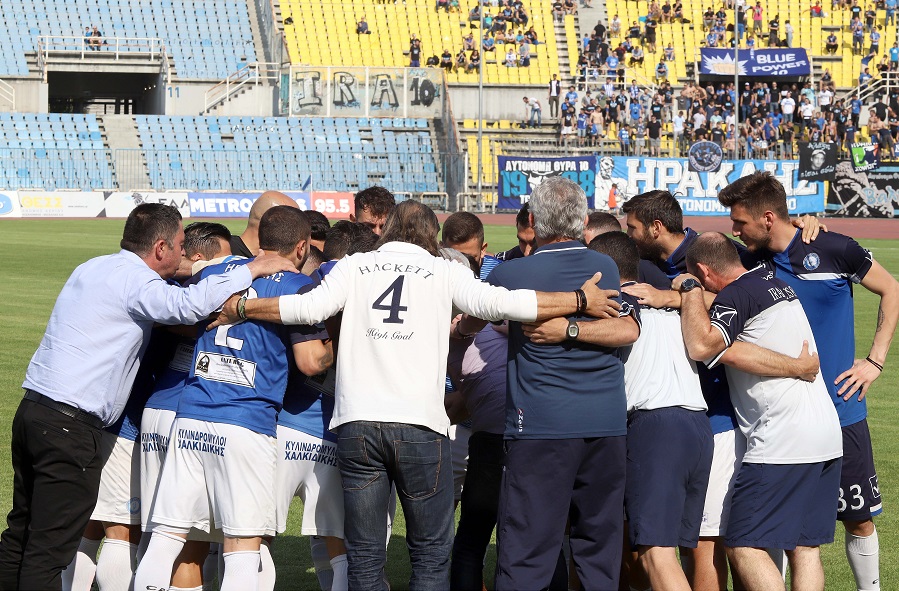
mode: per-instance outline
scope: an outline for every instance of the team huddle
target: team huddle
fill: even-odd
[[[63,293],[108,272],[109,258],[139,255],[158,274],[159,306],[142,303],[133,364],[122,369],[116,396],[95,413],[62,394],[64,379],[46,377],[69,297],[60,296],[45,337],[25,377],[26,401],[100,427],[100,473],[90,514],[57,573],[65,590],[136,591],[221,589],[272,591],[277,577],[272,554],[295,497],[303,499],[302,534],[310,537],[313,563],[323,591],[387,589],[384,567],[397,498],[403,508],[414,589],[482,589],[485,554],[497,528],[496,589],[727,589],[729,575],[739,589],[783,589],[788,565],[793,589],[824,590],[819,545],[833,542],[835,518],[846,527],[846,555],[860,591],[879,590],[878,541],[872,518],[882,511],[864,397],[883,367],[899,315],[899,283],[853,239],[819,229],[814,217],[790,222],[783,187],[768,173],[755,173],[722,189],[718,200],[731,210],[734,237],[684,229],[680,205],[668,191],[651,191],[625,201],[626,234],[614,215],[588,212],[583,190],[564,178],[546,178],[516,218],[519,247],[489,256],[482,223],[473,213],[453,213],[441,227],[429,208],[374,186],[357,194],[354,217],[334,224],[276,192],[265,193],[254,203],[245,233],[234,237],[223,225],[196,221],[182,230],[178,210],[155,204],[139,205],[126,222],[121,254],[91,260],[75,270]],[[17,533],[14,507],[0,554],[0,588],[26,588],[27,537]],[[865,358],[856,360],[852,284],[857,282],[880,297],[874,341]],[[14,540],[22,547],[14,580],[8,572]],[[142,244],[157,244],[156,263]]]

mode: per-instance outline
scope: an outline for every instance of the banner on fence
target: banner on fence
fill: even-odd
[[[796,77],[811,75],[811,66],[806,50],[801,48],[777,49],[741,49],[738,54],[738,61],[735,62],[734,49],[700,48],[701,59],[700,74],[733,77],[739,68],[739,76],[756,76],[760,77],[783,76]]]
[[[899,166],[883,166],[875,170],[864,172],[856,172],[851,162],[845,161],[837,164],[834,179],[830,185],[826,208],[827,214],[836,216],[890,218],[899,216],[899,192],[895,186],[895,180],[899,174]]]
[[[184,218],[190,218],[190,204],[187,192],[145,192],[141,191],[123,192],[107,192],[103,193],[105,199],[104,210],[100,217],[121,218],[126,218],[135,207],[144,203],[157,203],[176,207]]]
[[[191,192],[187,196],[189,203],[190,216],[202,218],[246,218],[253,204],[262,192],[239,193]],[[304,210],[311,209],[325,213],[328,217],[347,218],[353,209],[353,194],[344,192],[300,192],[286,191],[284,193],[295,200],[300,209]]]
[[[829,142],[800,142],[798,146],[799,150],[799,159],[798,180],[820,181],[833,179],[837,161],[837,144]]]
[[[684,215],[728,215],[729,211],[718,202],[717,195],[722,188],[740,178],[761,170],[770,171],[784,186],[790,213],[823,212],[825,204],[823,183],[796,180],[797,161],[741,160],[724,160],[716,172],[692,172],[687,159],[669,158],[616,157],[600,157],[596,182],[596,209],[608,209],[608,196],[612,184],[616,184],[625,199],[652,190],[668,190],[680,201]]]
[[[863,172],[873,170],[879,167],[880,163],[879,145],[874,143],[852,143],[850,147],[850,156],[855,172]]]
[[[104,209],[104,194],[100,192],[37,191],[19,191],[15,193],[7,193],[7,195],[16,194],[20,208],[21,217],[40,218],[66,217],[73,218],[91,218],[100,216]]]
[[[498,200],[497,207],[501,209],[518,209],[527,202],[531,193],[545,178],[553,176],[562,176],[579,184],[586,194],[589,208],[593,208],[596,185],[596,156],[553,158],[512,157],[498,156]]]
[[[17,218],[21,217],[21,211],[16,192],[0,192],[0,219],[7,218]]]
[[[442,115],[445,86],[443,70],[439,68],[386,68],[364,67],[292,66],[290,73],[290,116],[387,117],[438,118]]]

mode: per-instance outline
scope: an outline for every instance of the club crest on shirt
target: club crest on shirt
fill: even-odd
[[[209,361],[210,361],[208,356],[204,355],[198,359],[196,367],[196,371],[202,372],[204,373],[208,372],[209,368]]]
[[[711,319],[726,325],[726,326],[730,327],[733,319],[737,313],[735,309],[720,305],[715,305],[712,310]]]
[[[816,253],[810,253],[804,257],[803,261],[803,265],[806,270],[810,271],[814,270],[818,268],[820,264],[820,256]]]

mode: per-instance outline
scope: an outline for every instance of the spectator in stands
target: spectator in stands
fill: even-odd
[[[673,12],[673,21],[679,21],[683,23],[689,23],[690,21],[684,19],[683,12],[683,4],[681,0],[676,0],[674,5]]]
[[[410,63],[410,67],[415,68],[420,67],[421,51],[420,39],[414,38],[411,43],[411,46],[409,52]]]
[[[436,0],[435,11],[438,12],[441,8],[445,10],[446,13],[449,13],[450,4],[449,6],[449,0]]]
[[[91,41],[92,49],[99,50],[102,45],[107,45],[107,42],[103,39],[103,35],[96,25],[92,30],[92,36]]]
[[[774,19],[769,22],[769,32],[768,47],[778,47],[780,44],[779,32],[780,30],[780,24],[779,15],[776,15]]]
[[[528,122],[528,126],[535,129],[541,125],[541,118],[542,110],[539,101],[535,98],[523,97],[526,113],[526,121]]]
[[[433,55],[426,59],[426,66],[429,67],[439,67],[440,62],[440,58],[436,55]]]
[[[618,138],[620,143],[621,150],[624,156],[631,156],[631,131],[626,125],[622,125],[619,130],[618,134]]]
[[[481,59],[479,51],[475,49],[471,53],[470,60],[466,68],[466,72],[471,72],[479,68]]]
[[[837,37],[832,30],[826,39],[825,46],[825,52],[831,54],[835,54],[838,48],[838,42]]]
[[[468,63],[467,52],[465,48],[463,47],[456,56],[455,61],[455,68],[456,72],[464,71],[468,72]]]
[[[563,5],[565,14],[573,15],[577,13],[577,3],[573,0],[564,0]]]
[[[461,13],[461,8],[459,0],[450,0],[450,3],[449,12],[457,13]]]
[[[453,57],[448,49],[444,49],[444,50],[440,57],[440,66],[445,69],[447,73],[451,72],[453,68]]]
[[[356,31],[357,35],[366,34],[371,34],[371,32],[364,16],[362,16],[357,24]]]
[[[485,33],[482,43],[482,47],[483,51],[488,52],[495,52],[495,41],[490,35]]]
[[[656,51],[656,31],[658,24],[655,18],[650,15],[645,24],[644,42],[649,52],[654,54]]]
[[[875,7],[872,3],[865,12],[865,24],[868,31],[870,32],[874,30],[876,15]]]
[[[85,27],[85,31],[83,35],[84,39],[84,43],[89,49],[94,50],[91,42],[92,36],[92,32],[90,26]]]
[[[463,46],[464,50],[472,50],[476,49],[476,42],[473,33],[469,32],[467,36],[463,37]]]
[[[643,65],[644,61],[644,52],[641,46],[637,46],[632,50],[629,62],[629,66]]]
[[[515,51],[513,46],[506,46],[508,47],[505,58],[505,66],[509,68],[518,66],[518,56]]]
[[[561,0],[555,0],[552,4],[552,14],[555,21],[562,22],[565,12],[564,5]]]
[[[752,15],[754,30],[755,35],[761,35],[763,26],[763,16],[764,10],[759,1],[752,9]]]
[[[641,35],[641,30],[639,24],[635,19],[632,24],[628,31],[627,39],[640,39]]]
[[[668,73],[668,68],[665,62],[665,58],[661,58],[656,68],[656,82],[661,83],[667,81]]]
[[[525,37],[533,47],[539,44],[538,36],[533,26],[532,26],[525,32]]]
[[[573,132],[576,110],[572,107],[564,111],[561,118],[560,133],[558,145],[563,147],[567,147],[569,139]]]
[[[715,23],[715,14],[711,7],[708,7],[703,14],[703,30],[710,31]]]
[[[873,77],[870,73],[869,68],[865,67],[863,71],[859,76],[858,81],[859,90],[860,92],[866,89],[869,82]]]
[[[854,17],[850,23],[850,30],[852,33],[852,48],[853,54],[861,54],[864,38],[864,26],[858,17]]]
[[[521,44],[519,48],[519,65],[526,68],[530,66],[530,61],[531,57],[530,53],[531,49],[529,42],[525,38]]]
[[[492,32],[493,26],[493,18],[489,11],[487,11],[484,17],[483,22],[483,28],[486,33]]]
[[[785,97],[780,100],[780,110],[782,114],[784,123],[791,125],[793,124],[795,110],[796,106],[795,101],[792,97],[791,93],[788,91]]]
[[[879,53],[879,46],[881,37],[880,28],[881,27],[871,28],[870,37],[870,44],[869,53]]]
[[[480,5],[476,4],[468,13],[468,19],[470,28],[476,28],[476,25],[473,23],[480,23],[481,18],[480,15]]]
[[[675,57],[675,50],[670,42],[664,49],[664,60],[667,62],[674,61]]]
[[[609,31],[610,37],[619,37],[621,32],[621,22],[618,14],[616,14],[610,22]]]
[[[810,13],[811,17],[816,18],[823,18],[824,14],[823,13],[823,9],[821,5],[819,0],[816,0],[815,4],[810,8]]]

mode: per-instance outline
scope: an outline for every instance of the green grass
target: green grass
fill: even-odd
[[[11,504],[12,476],[9,451],[10,425],[22,393],[20,388],[27,365],[40,340],[55,299],[68,276],[77,265],[91,257],[117,251],[123,220],[2,220],[0,224],[0,357],[0,511],[7,512]],[[890,393],[899,390],[898,357],[895,346],[886,363],[886,371],[869,392],[870,422],[885,513],[877,520],[881,546],[882,589],[899,588],[899,514],[891,506],[899,491],[899,399]],[[278,570],[278,590],[317,589],[317,580],[312,569],[307,540],[299,534],[301,504],[296,501],[287,532],[276,541],[274,552]],[[828,590],[854,589],[851,574],[844,557],[842,528],[838,528],[835,543],[823,549],[823,554]],[[389,548],[388,574],[393,589],[402,589],[408,585],[409,565],[404,539],[404,522],[400,511]],[[856,289],[857,350],[861,356],[866,355],[872,338],[877,306],[876,298],[864,289]],[[879,261],[895,274],[899,273],[899,240],[866,240],[861,243],[872,250]],[[516,244],[514,227],[487,226],[487,240],[491,251],[505,250]],[[243,222],[227,221],[233,232],[242,230]],[[493,566],[492,554],[488,560],[488,571]]]

